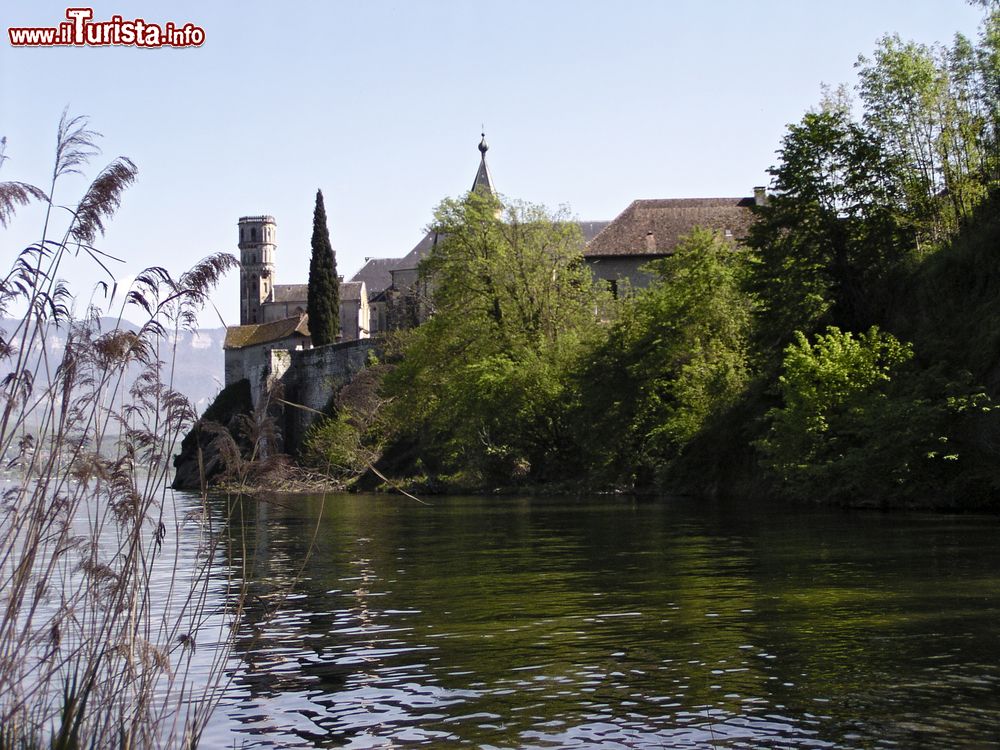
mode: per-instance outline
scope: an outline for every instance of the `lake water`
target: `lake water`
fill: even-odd
[[[238,649],[243,659],[205,737],[204,746],[252,747],[701,748],[1000,748],[1000,520],[994,517],[860,513],[822,509],[666,500],[652,502],[613,498],[433,498],[430,508],[398,496],[285,496],[266,502],[245,502],[247,554],[230,562],[249,565],[251,590]],[[281,593],[298,578],[291,596]]]

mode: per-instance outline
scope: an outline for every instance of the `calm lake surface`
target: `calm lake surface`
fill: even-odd
[[[203,742],[207,747],[466,747],[489,748],[1000,748],[1000,521],[996,517],[887,514],[667,500],[653,502],[614,498],[433,498],[431,508],[397,496],[283,496],[268,502],[246,501],[246,555],[229,563],[248,566],[252,597],[243,618],[239,666]],[[290,597],[281,594],[303,571]]]

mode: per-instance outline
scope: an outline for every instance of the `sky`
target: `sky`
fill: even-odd
[[[277,283],[306,282],[315,191],[322,188],[339,272],[348,278],[370,257],[401,257],[418,242],[439,201],[470,189],[478,165],[481,127],[490,145],[488,160],[495,185],[506,196],[569,209],[581,220],[611,220],[636,198],[750,196],[755,185],[765,185],[785,128],[820,101],[822,83],[854,85],[854,62],[888,32],[924,43],[950,42],[956,32],[975,37],[982,11],[961,0],[742,0],[525,0],[469,2],[465,0],[172,2],[123,0],[93,6],[94,20],[123,19],[196,24],[206,32],[202,46],[177,49],[121,47],[12,48],[7,27],[54,26],[66,21],[66,5],[42,0],[5,0],[0,11],[0,135],[8,138],[0,180],[28,181],[48,188],[60,113],[88,116],[104,152],[90,164],[87,179],[73,177],[56,185],[56,203],[74,205],[101,167],[120,154],[133,159],[140,173],[98,247],[126,261],[111,268],[123,285],[146,266],[162,266],[177,275],[213,251],[235,252],[239,216],[271,213],[277,220]],[[13,225],[0,233],[0,251],[5,266],[41,232],[42,212],[37,208],[21,210]],[[200,318],[206,327],[238,323],[238,277],[231,271],[214,296],[215,307]],[[103,273],[83,257],[65,266],[83,311]]]

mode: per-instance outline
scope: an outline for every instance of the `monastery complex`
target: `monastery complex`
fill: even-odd
[[[277,284],[277,223],[271,215],[244,216],[238,220],[238,245],[240,253],[240,325],[228,328],[225,342],[226,386],[246,377],[256,397],[265,381],[283,377],[295,358],[292,353],[313,349],[308,328],[306,283]],[[764,187],[756,187],[751,197],[635,200],[611,221],[579,221],[584,243],[583,256],[594,277],[607,283],[613,292],[626,283],[632,288],[646,287],[652,278],[641,268],[651,260],[671,255],[680,239],[697,227],[717,231],[738,241],[745,237],[752,219],[751,207],[766,200]],[[348,280],[340,283],[340,342],[321,349],[367,350],[381,332],[418,325],[427,315],[427,290],[417,268],[441,239],[437,233],[429,230],[407,254],[397,258],[372,258]],[[486,157],[488,147],[484,135],[478,146],[480,160],[471,191],[496,194]],[[338,360],[329,353],[307,359],[328,362]],[[333,367],[342,375],[341,361]]]

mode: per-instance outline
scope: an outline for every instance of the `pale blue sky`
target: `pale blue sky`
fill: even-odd
[[[64,20],[66,5],[42,0],[6,0],[0,13],[0,135],[7,135],[9,160],[0,177],[47,184],[58,117],[65,105],[104,134],[104,160],[123,153],[134,160],[141,171],[101,247],[128,260],[123,277],[149,264],[179,272],[213,250],[235,251],[236,221],[242,214],[271,213],[278,221],[278,283],[305,282],[315,189],[323,188],[340,273],[351,275],[368,256],[402,256],[417,242],[439,199],[469,189],[477,166],[480,123],[486,123],[491,171],[501,193],[553,206],[567,204],[580,219],[611,219],[636,198],[750,195],[753,185],[764,184],[785,127],[818,102],[821,82],[854,84],[853,62],[888,31],[922,42],[949,42],[956,31],[975,36],[981,11],[960,0],[841,0],[835,3],[777,1],[461,2],[118,2],[93,6],[96,21],[116,15],[156,22],[194,22],[207,32],[204,47],[180,50],[120,48],[12,49],[6,39],[7,26],[48,26]],[[26,211],[0,241],[5,264],[38,230],[38,214]],[[238,322],[238,282],[233,272],[215,296],[226,323]],[[73,280],[89,286],[99,277],[81,264],[71,270]],[[56,197],[67,202],[78,197],[84,184],[68,181]]]

